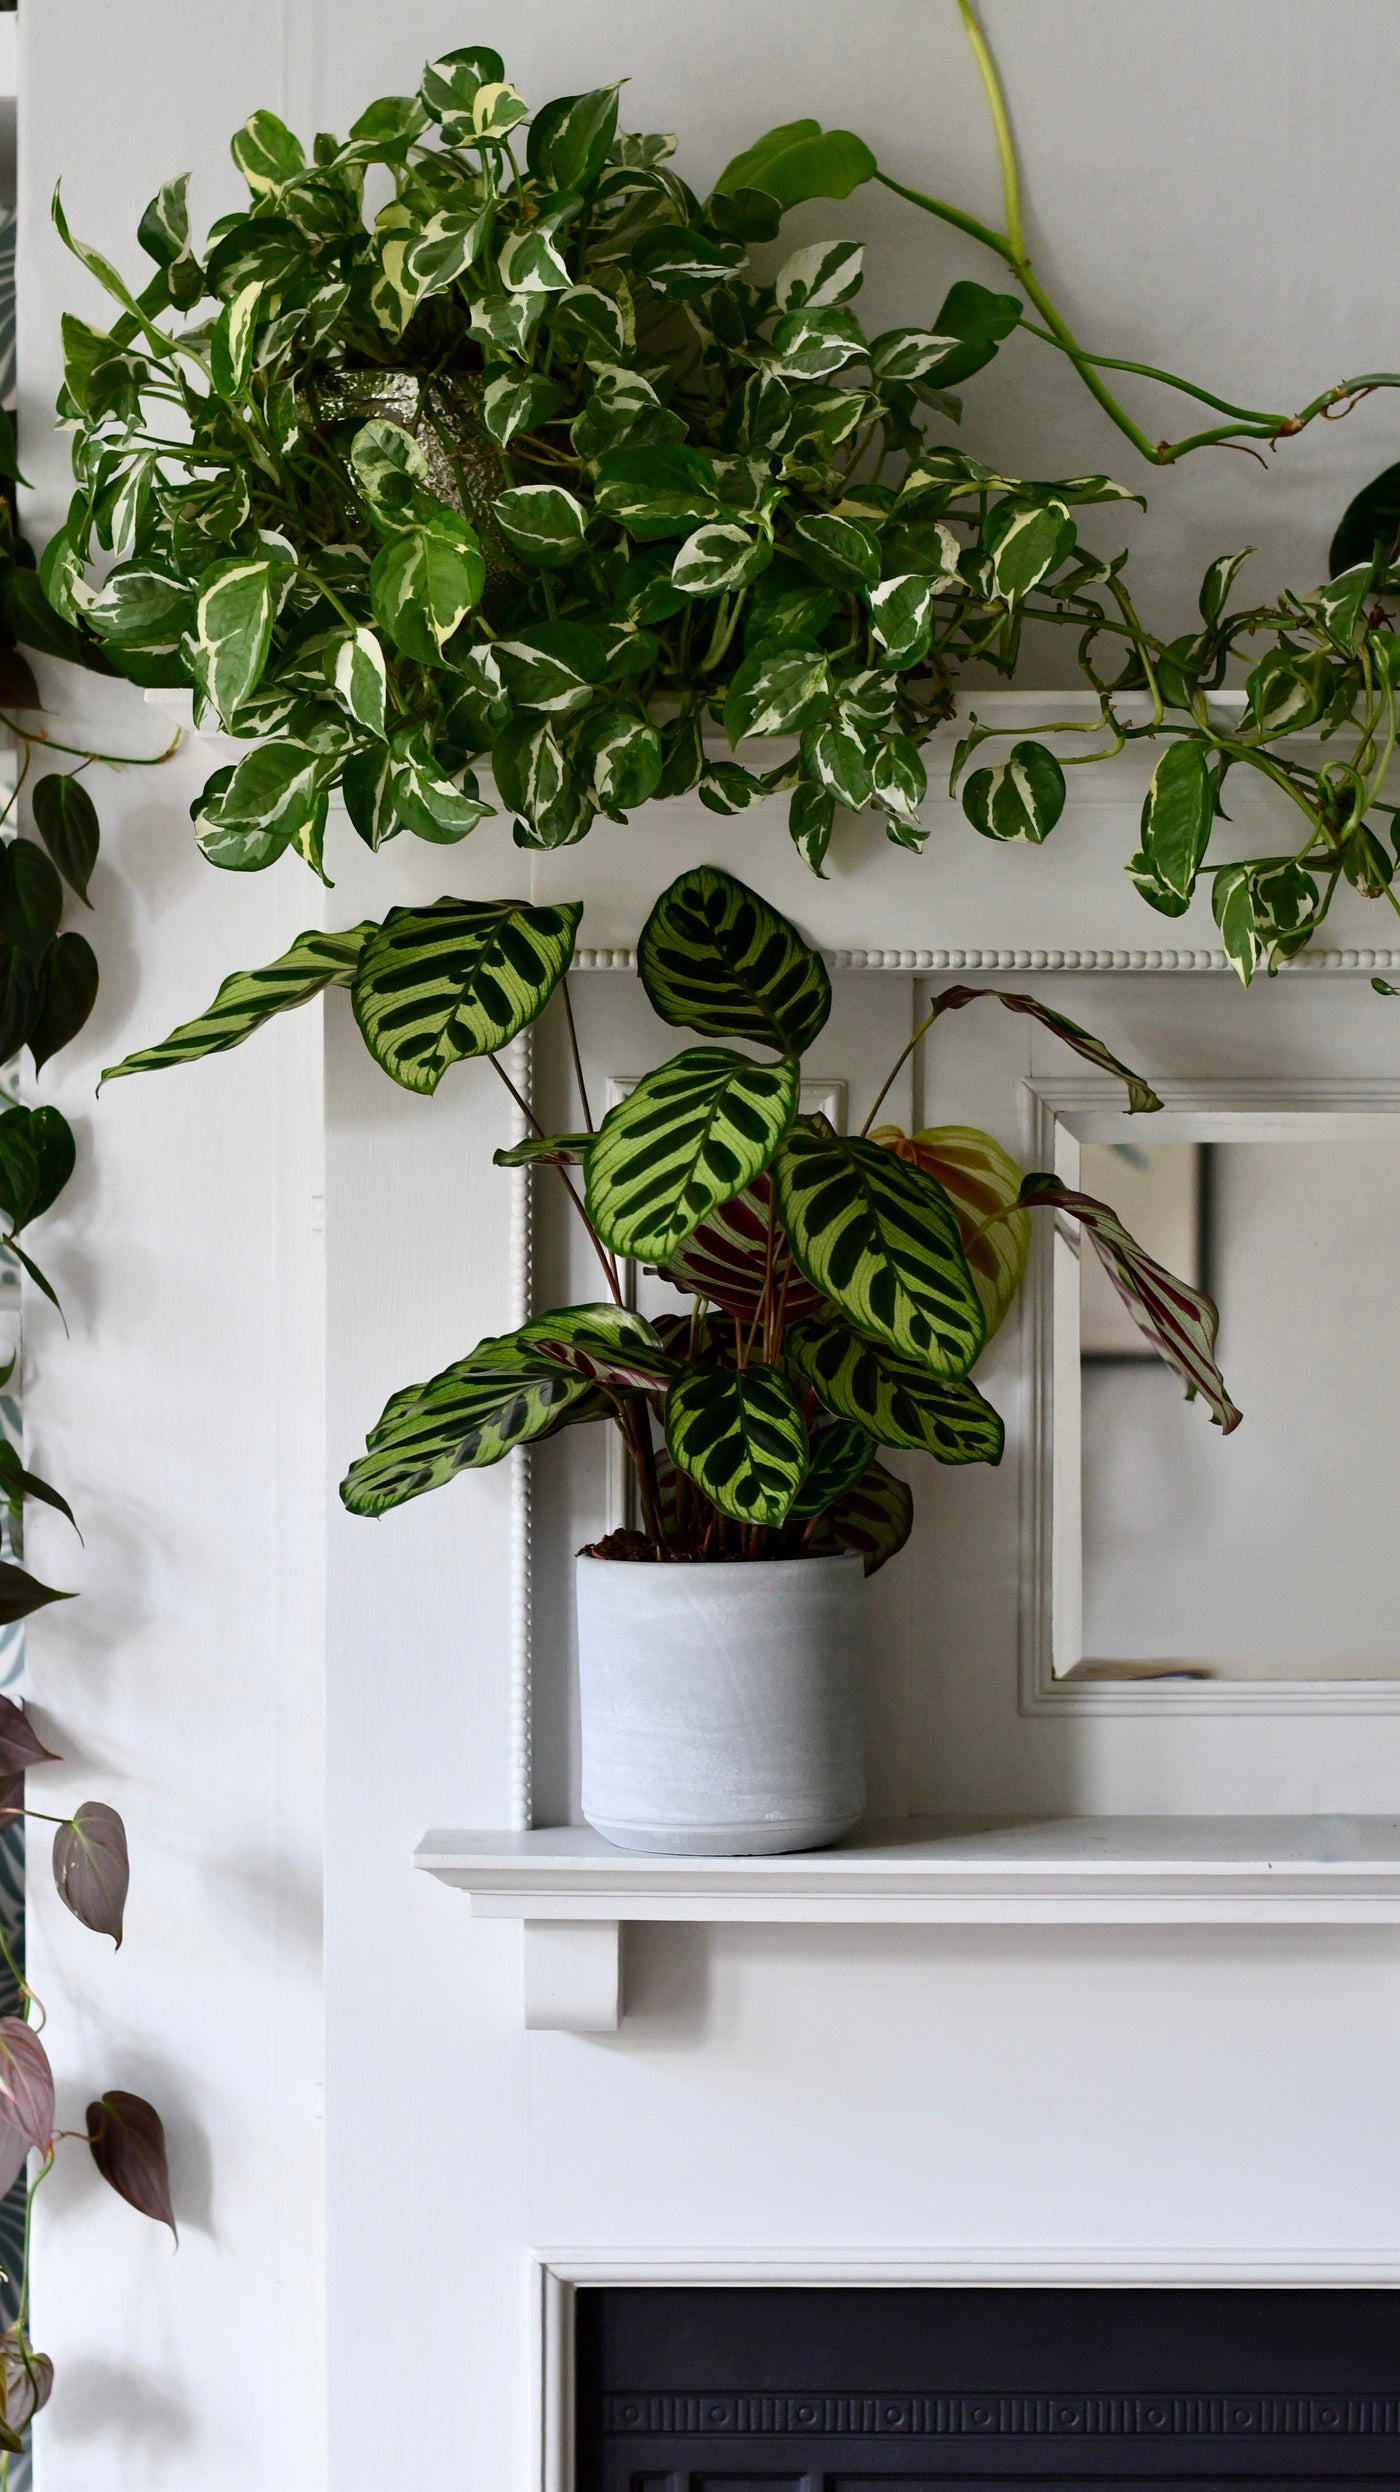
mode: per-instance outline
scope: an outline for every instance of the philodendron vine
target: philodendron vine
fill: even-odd
[[[343,139],[321,134],[310,153],[272,112],[255,112],[231,143],[251,201],[195,243],[183,175],[162,186],[138,228],[155,276],[132,284],[57,217],[64,238],[119,307],[108,329],[68,315],[60,417],[74,428],[75,497],[43,569],[58,614],[140,683],[190,685],[201,711],[250,747],[213,776],[193,809],[201,848],[215,865],[249,871],[295,849],[321,874],[331,791],[372,849],[402,832],[451,844],[491,809],[474,773],[486,761],[522,846],[564,845],[648,799],[691,791],[720,814],[786,792],[791,836],[819,873],[838,818],[874,807],[894,841],[919,846],[926,747],[970,658],[1014,677],[1028,620],[1067,628],[1099,711],[1082,762],[1148,738],[1161,750],[1129,873],[1154,910],[1185,912],[1237,772],[1264,776],[1295,811],[1291,845],[1215,867],[1212,900],[1228,955],[1245,981],[1306,945],[1342,882],[1391,904],[1396,812],[1383,793],[1396,733],[1397,469],[1354,503],[1335,541],[1330,584],[1262,603],[1234,602],[1244,552],[1225,551],[1206,569],[1197,631],[1164,639],[1136,611],[1122,554],[1081,540],[1085,511],[1132,495],[1103,475],[1028,481],[984,465],[957,442],[961,388],[1017,330],[1067,356],[1120,436],[1156,465],[1212,444],[1247,450],[1297,432],[1398,376],[1368,372],[1326,388],[1297,413],[1243,407],[1174,374],[1084,348],[1030,266],[1007,103],[971,0],[958,0],[991,106],[1006,193],[1003,230],[885,170],[861,138],[797,119],[741,151],[702,197],[672,166],[673,138],[621,132],[614,83],[530,109],[488,46],[466,46],[428,65],[416,92],[372,102]],[[779,231],[790,208],[874,181],[985,245],[1017,290],[956,283],[932,315],[867,336],[855,311],[863,252],[843,237],[786,250]],[[965,813],[991,839],[1044,841],[1065,804],[1064,762],[1034,735],[970,767],[998,730],[973,718],[952,762]],[[1174,441],[1152,441],[1108,385],[1121,372],[1166,383],[1215,419]],[[1246,701],[1226,714],[1210,695],[1243,671]],[[782,759],[760,768],[750,739],[786,738]],[[1306,729],[1334,749],[1321,761],[1290,742]],[[366,210],[367,170],[393,195]]]
[[[579,1075],[579,1128],[561,1135],[534,1130],[496,1162],[556,1168],[599,1260],[607,1298],[536,1315],[514,1334],[488,1339],[437,1377],[393,1395],[341,1489],[350,1511],[371,1517],[561,1428],[598,1417],[618,1425],[635,1468],[643,1532],[615,1553],[705,1560],[858,1549],[870,1571],[899,1549],[911,1526],[910,1491],[878,1459],[886,1447],[922,1451],[947,1464],[999,1461],[1003,1424],[970,1373],[1021,1285],[1034,1211],[1050,1210],[1079,1224],[1144,1333],[1227,1433],[1239,1420],[1215,1361],[1216,1310],[1208,1297],[1165,1272],[1130,1237],[1110,1207],[1040,1172],[1024,1175],[990,1135],[956,1125],[909,1136],[874,1122],[898,1064],[854,1137],[799,1109],[802,1057],[824,1028],[832,998],[825,964],[791,924],[730,874],[705,866],[680,875],[658,901],[640,937],[637,973],[660,1020],[703,1039],[646,1075],[594,1132]],[[430,1094],[453,1062],[485,1055],[510,1087],[499,1054],[566,986],[582,906],[446,900],[335,934],[306,933],[277,963],[227,980],[206,1015],[112,1069],[118,1075],[191,1062],[238,1044],[275,1014],[342,983],[370,1053],[404,1087]],[[1161,1106],[1151,1087],[1072,1021],[1026,994],[956,985],[940,991],[900,1063],[944,1014],[989,999],[1034,1018],[1083,1058],[1124,1081],[1131,1111]],[[650,1322],[626,1304],[625,1262],[652,1268],[678,1292],[676,1314]]]
[[[31,552],[16,529],[10,490],[17,474],[11,420],[0,416],[0,722],[12,732],[20,758],[14,786],[0,818],[0,1066],[28,1052],[35,1074],[84,1027],[96,997],[99,967],[85,936],[61,923],[70,899],[90,908],[89,886],[100,843],[99,818],[81,775],[92,763],[111,759],[60,743],[33,723],[41,702],[25,649],[110,671],[100,649],[50,611],[39,588]],[[84,2131],[57,2129],[54,2083],[42,2036],[45,2017],[22,1963],[0,1932],[0,1950],[14,2007],[0,2017],[0,2199],[27,2176],[22,2267],[5,2281],[13,2319],[0,2335],[0,2492],[53,2385],[53,2366],[31,2335],[29,2248],[33,2200],[64,2140],[85,2140],[104,2180],[141,2213],[174,2227],[162,2125],[150,2102],[120,2087],[88,2104]],[[22,1818],[53,1827],[52,1868],[58,1894],[80,1923],[120,1944],[129,1877],[128,1842],[120,1814],[106,1802],[89,1799],[64,1819],[26,1803],[26,1774],[56,1760],[19,1704],[0,1694],[0,1825]],[[0,1246],[56,1306],[52,1284],[19,1238],[60,1196],[75,1166],[74,1134],[57,1108],[6,1102],[0,1110]],[[74,1519],[65,1497],[26,1466],[15,1446],[0,1440],[0,1626],[17,1622],[67,1595],[39,1581],[23,1565],[23,1511],[31,1499]],[[45,772],[28,787],[35,839],[11,833],[15,810],[38,755],[67,753],[77,768]]]

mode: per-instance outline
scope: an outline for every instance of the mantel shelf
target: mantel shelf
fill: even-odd
[[[428,1833],[415,1854],[417,1867],[466,1892],[476,1916],[518,1918],[526,1925],[526,2023],[582,2031],[614,2030],[620,2015],[620,1932],[628,1922],[997,1925],[1400,1925],[1400,1817],[1328,1815],[1311,1817],[1086,1817],[1055,1819],[914,1819],[871,1823],[827,1851],[762,1857],[655,1855],[618,1850],[587,1828]]]

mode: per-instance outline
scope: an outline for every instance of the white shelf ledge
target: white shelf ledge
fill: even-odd
[[[631,1921],[1024,1926],[1118,1925],[1400,1925],[1400,1817],[1330,1815],[1311,1817],[1117,1817],[901,1820],[869,1825],[827,1851],[757,1858],[643,1854],[618,1850],[587,1828],[428,1833],[415,1854],[416,1866],[468,1895],[475,1916],[520,1919],[526,1928],[526,2022],[573,2031],[614,2030],[621,2014],[620,1931]]]

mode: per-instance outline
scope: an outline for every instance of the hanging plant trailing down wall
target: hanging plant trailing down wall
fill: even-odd
[[[1293,849],[1216,868],[1211,896],[1226,948],[1244,982],[1304,948],[1342,883],[1391,904],[1396,810],[1382,796],[1395,738],[1400,646],[1385,599],[1399,590],[1395,470],[1353,506],[1337,537],[1331,585],[1255,607],[1229,603],[1245,553],[1225,552],[1206,569],[1197,632],[1164,640],[1138,618],[1121,554],[1081,542],[1085,509],[1136,496],[1101,474],[1032,482],[989,469],[956,441],[962,387],[1017,329],[1066,355],[1127,443],[1158,466],[1220,441],[1247,448],[1296,433],[1398,375],[1372,372],[1328,388],[1297,413],[1244,408],[1173,374],[1085,349],[1040,284],[1026,255],[1010,116],[971,0],[957,0],[990,101],[1006,193],[1004,231],[888,173],[855,134],[794,120],[740,152],[703,200],[670,165],[674,139],[619,132],[616,85],[529,109],[488,47],[464,47],[427,66],[417,93],[372,102],[344,140],[319,136],[311,155],[273,113],[256,112],[231,143],[252,198],[195,249],[183,175],[162,187],[138,229],[157,274],[138,293],[54,211],[63,237],[120,307],[110,329],[67,316],[61,417],[75,428],[76,495],[43,567],[53,605],[137,682],[191,686],[203,715],[250,744],[246,758],[214,774],[193,810],[203,852],[223,868],[258,870],[293,848],[321,875],[330,791],[372,849],[404,831],[450,845],[490,810],[473,773],[487,760],[523,847],[558,847],[649,799],[692,791],[720,814],[786,792],[791,836],[818,873],[839,817],[874,806],[895,842],[919,847],[927,738],[952,713],[960,668],[975,658],[1014,678],[1028,619],[1067,627],[1100,710],[1081,763],[1143,738],[1163,741],[1129,874],[1151,907],[1171,917],[1188,908],[1233,771],[1260,773],[1298,810]],[[854,310],[863,254],[849,239],[774,249],[787,211],[874,180],[988,247],[1019,290],[955,284],[932,319],[866,337]],[[1063,763],[1034,735],[969,769],[996,730],[973,718],[952,763],[968,819],[992,840],[1044,841],[1066,802]],[[1221,417],[1175,441],[1151,441],[1108,386],[1107,374],[1147,374]],[[711,735],[789,738],[788,757],[766,771],[712,752]],[[1207,695],[1246,665],[1245,715],[1222,725]],[[1336,741],[1337,757],[1314,767],[1282,741],[1306,728]],[[394,197],[368,222],[362,195],[369,166],[392,178]]]

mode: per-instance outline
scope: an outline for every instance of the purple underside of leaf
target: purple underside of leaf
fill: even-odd
[[[1094,1247],[1117,1293],[1141,1331],[1184,1382],[1190,1394],[1200,1393],[1225,1435],[1239,1425],[1244,1414],[1233,1403],[1214,1355],[1219,1315],[1212,1298],[1171,1274],[1135,1241],[1108,1204],[1068,1189],[1050,1173],[1035,1172],[1025,1177],[1018,1202],[1025,1208],[1053,1208],[1078,1221]]]
[[[58,1893],[73,1915],[87,1927],[121,1944],[124,1908],[129,1884],[129,1859],[125,1829],[119,1814],[103,1802],[85,1802],[54,1834],[53,1871]]]
[[[58,1761],[57,1754],[44,1746],[23,1708],[7,1697],[0,1696],[0,1777],[22,1774],[26,1767],[48,1761]]]
[[[117,2194],[150,2219],[167,2225],[178,2240],[171,2197],[163,2124],[153,2106],[143,2098],[119,2089],[112,2089],[87,2106],[86,2121],[92,2155],[100,2173]]]
[[[2,2132],[7,2129],[28,2147],[46,2153],[52,2141],[54,2118],[54,2083],[46,2051],[36,2032],[20,2017],[0,2017],[0,2145],[9,2146]]]

